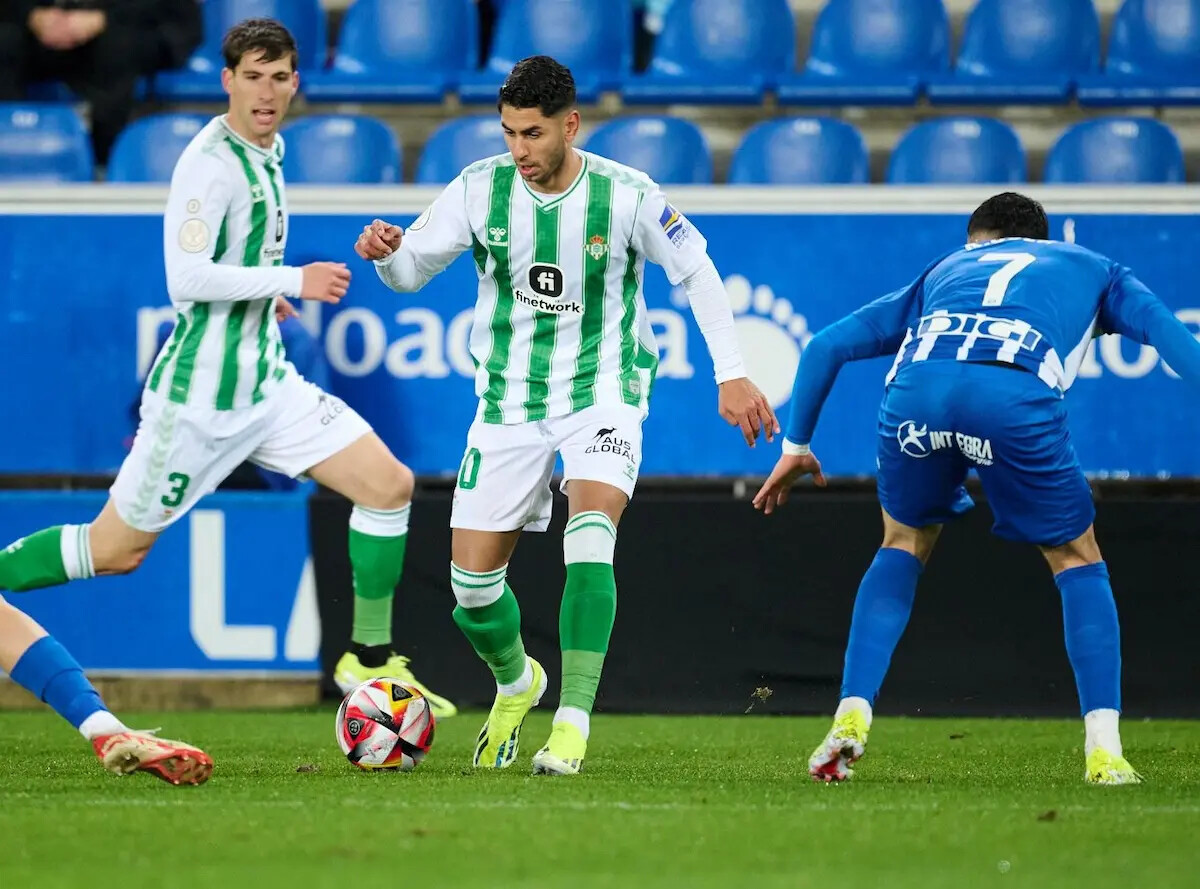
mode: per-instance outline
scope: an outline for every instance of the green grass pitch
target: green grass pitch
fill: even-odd
[[[333,741],[333,709],[316,712],[136,714],[134,724],[200,743],[217,761],[213,779],[200,788],[175,788],[144,775],[121,779],[101,771],[83,740],[48,712],[0,713],[0,885],[6,888],[175,887],[355,887],[685,887],[921,887],[1195,887],[1200,875],[1200,722],[1127,722],[1123,728],[1127,755],[1148,781],[1140,787],[1097,788],[1084,785],[1081,722],[879,718],[853,782],[838,786],[815,785],[805,775],[804,760],[829,724],[825,718],[597,716],[585,774],[572,779],[531,778],[528,763],[549,729],[549,713],[530,716],[518,764],[504,772],[473,771],[468,760],[482,716],[473,713],[440,722],[432,754],[414,773],[363,773],[348,765]]]

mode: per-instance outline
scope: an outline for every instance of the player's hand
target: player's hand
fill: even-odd
[[[827,484],[816,456],[810,453],[802,456],[782,455],[771,473],[752,501],[754,508],[768,515],[787,501],[790,488],[802,476],[811,474],[817,486],[823,487]]]
[[[280,323],[291,317],[299,317],[299,313],[292,303],[286,297],[278,296],[275,301],[274,310],[277,322]]]
[[[398,226],[376,219],[370,225],[364,226],[363,231],[355,243],[355,251],[361,258],[372,261],[384,259],[392,254],[400,245],[402,238],[402,229]]]
[[[351,277],[351,273],[344,263],[322,262],[315,262],[302,267],[303,279],[301,294],[301,299],[337,304],[346,295]]]
[[[753,448],[760,432],[764,432],[767,441],[771,442],[781,430],[775,414],[764,395],[754,383],[744,377],[725,381],[719,385],[719,413],[730,425],[740,426],[747,445]]]

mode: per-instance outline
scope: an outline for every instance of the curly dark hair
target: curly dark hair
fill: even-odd
[[[289,55],[293,72],[298,67],[298,52],[295,39],[285,26],[271,18],[256,18],[242,21],[234,26],[225,34],[222,45],[222,53],[225,65],[231,70],[235,69],[247,53],[254,52],[261,54],[263,61],[273,62]]]
[[[977,234],[990,234],[996,237],[1022,237],[1040,240],[1049,240],[1049,223],[1044,209],[1040,203],[1026,196],[1013,192],[1006,192],[991,197],[977,208],[970,218],[967,229],[968,239]]]
[[[575,81],[569,69],[550,57],[545,55],[528,57],[516,63],[499,91],[497,109],[505,105],[520,109],[537,107],[544,116],[551,117],[573,106],[576,100]]]

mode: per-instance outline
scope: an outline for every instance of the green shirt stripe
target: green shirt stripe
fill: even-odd
[[[267,224],[267,207],[265,194],[244,147],[228,136],[226,140],[240,163],[248,183],[251,199],[251,229],[247,237],[241,263],[245,267],[256,267],[260,265]],[[240,302],[230,309],[224,340],[224,354],[215,405],[218,410],[233,409],[239,375],[238,352],[244,333],[245,320],[249,307],[249,302]]]
[[[192,323],[181,340],[179,355],[171,381],[168,396],[170,401],[186,405],[194,371],[197,355],[208,324],[210,309],[209,303],[201,302],[191,306]]]
[[[534,328],[530,351],[527,378],[527,397],[524,406],[527,421],[543,420],[548,414],[549,378],[557,336],[558,317],[554,312],[535,310]],[[534,247],[533,262],[557,265],[561,211],[557,204],[548,210],[534,203]]]
[[[488,384],[483,395],[484,404],[483,422],[498,423],[503,422],[503,414],[500,405],[507,393],[506,373],[514,331],[511,320],[514,302],[510,267],[511,199],[516,171],[515,166],[498,166],[493,169],[487,223],[487,248],[493,259],[493,276],[496,286],[496,303],[490,323],[492,347],[485,364],[488,375]]]
[[[626,265],[622,286],[622,296],[623,310],[620,325],[621,344],[620,351],[620,372],[622,400],[626,403],[637,407],[641,402],[641,379],[636,366],[640,342],[634,329],[637,311],[636,300],[638,286],[637,271],[637,253],[632,249],[628,249]]]
[[[153,367],[148,384],[151,391],[157,391],[166,368],[176,353],[185,334],[188,326],[186,316],[182,313],[178,313],[175,327],[167,349]]]
[[[593,404],[604,331],[606,279],[612,247],[610,239],[612,204],[612,180],[598,173],[589,172],[584,238],[584,273],[583,292],[584,306],[580,329],[580,340],[575,372],[571,384],[571,407],[575,412]]]

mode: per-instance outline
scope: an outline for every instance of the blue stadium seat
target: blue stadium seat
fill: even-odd
[[[302,90],[306,73],[324,68],[327,54],[327,33],[326,18],[320,0],[204,0],[203,7],[204,36],[201,44],[183,68],[154,75],[153,90],[158,97],[168,100],[219,101],[226,97],[219,80],[222,67],[221,45],[225,32],[235,24],[248,18],[265,17],[278,19],[290,30],[298,45]]]
[[[93,174],[93,158],[89,137],[79,116],[70,105],[39,103],[0,103],[0,182],[80,182],[91,181]]]
[[[795,67],[795,23],[787,0],[676,0],[667,11],[662,32],[657,38],[649,71],[629,78],[621,93],[627,103],[693,102],[706,103],[758,103],[766,90],[773,90],[780,78]]]
[[[596,128],[582,146],[588,151],[644,172],[657,182],[665,184],[710,184],[713,180],[712,158],[707,141],[699,128],[688,120],[664,116],[639,116],[611,120]]]
[[[1104,73],[1081,79],[1078,89],[1079,102],[1086,105],[1172,104],[1200,104],[1200,0],[1126,0],[1114,17]]]
[[[869,179],[867,150],[861,133],[852,125],[836,119],[823,117],[799,117],[761,122],[750,129],[733,155],[729,179],[729,184],[755,184],[798,185],[864,183]]]
[[[507,152],[499,120],[495,113],[481,115],[461,117],[442,124],[426,141],[419,158],[415,178],[415,183],[445,185],[453,180],[467,165],[484,158]]]
[[[932,79],[926,88],[930,101],[945,103],[993,103],[997,102],[1056,103],[1068,100],[1079,77],[1099,70],[1100,29],[1098,16],[1092,0],[980,0],[968,15],[954,73]]]
[[[396,102],[441,101],[463,73],[475,68],[478,49],[478,24],[475,0],[355,0],[343,18],[338,44],[331,70],[311,73],[302,84],[305,95],[310,101],[383,101]]]
[[[789,104],[857,104],[884,105],[913,103],[926,77],[949,70],[950,24],[943,0],[829,0],[816,19],[810,53],[803,72],[786,75],[779,84],[779,100]]]
[[[517,60],[533,55],[549,55],[570,68],[575,79],[578,99],[582,102],[594,102],[602,91],[616,88],[632,69],[632,13],[629,0],[506,0],[498,15],[489,59],[483,71],[462,76],[457,92],[464,102],[495,102],[499,88]]]
[[[1182,183],[1185,177],[1184,157],[1178,140],[1170,128],[1154,119],[1121,117],[1096,119],[1082,122],[1068,128],[1059,138],[1048,153],[1044,174],[1045,181],[1052,183]]]
[[[169,182],[179,157],[193,138],[208,122],[209,118],[203,115],[186,113],[162,113],[141,118],[128,125],[119,135],[110,154],[107,170],[107,181],[132,183]]]
[[[401,148],[394,132],[380,120],[365,115],[312,115],[300,119],[284,128],[285,148],[283,163],[284,176],[289,183],[340,184],[396,183],[401,179]]]
[[[953,117],[927,121],[914,126],[903,135],[891,155],[886,178],[889,184],[925,184],[1018,183],[1026,181],[1026,161],[1024,149],[1015,131],[1001,120],[973,117]]]

